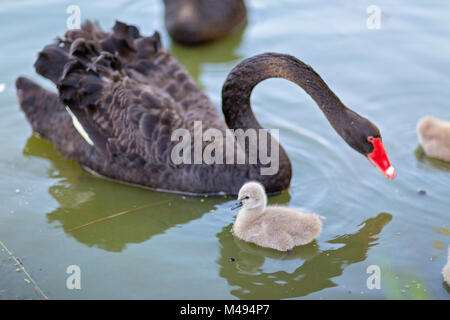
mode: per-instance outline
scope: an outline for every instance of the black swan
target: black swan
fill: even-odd
[[[19,77],[16,82],[17,92],[21,107],[35,132],[52,143],[58,151],[77,161],[87,169],[100,175],[117,181],[154,189],[190,194],[227,194],[236,195],[243,184],[248,181],[260,181],[268,194],[278,193],[289,187],[291,176],[291,163],[285,151],[269,134],[269,141],[279,148],[279,170],[273,175],[261,175],[261,168],[271,165],[258,159],[256,164],[230,164],[224,161],[211,164],[175,164],[171,157],[171,151],[178,142],[170,139],[174,130],[184,128],[190,133],[195,134],[194,121],[202,120],[203,130],[211,128],[224,132],[228,129],[261,129],[250,108],[250,95],[254,87],[264,79],[275,77],[285,78],[301,86],[316,102],[334,128],[350,146],[367,157],[388,178],[393,178],[395,173],[388,160],[381,139],[380,132],[374,124],[344,106],[313,69],[296,58],[285,54],[266,53],[244,60],[233,69],[226,80],[222,91],[225,122],[220,114],[186,71],[161,45],[158,33],[150,37],[141,36],[137,28],[117,21],[111,34],[103,32],[97,24],[86,21],[80,30],[68,30],[64,37],[47,46],[41,51],[35,64],[36,72],[56,83],[59,95],[45,90],[27,78]],[[248,140],[244,145],[234,145],[235,154],[249,151]],[[200,148],[204,150],[207,144],[202,144]]]
[[[247,20],[246,6],[243,0],[164,0],[165,8],[165,23],[170,35],[176,42],[187,45],[195,45],[215,40],[230,34],[238,30],[244,26]]]

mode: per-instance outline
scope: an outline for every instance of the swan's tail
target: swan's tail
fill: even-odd
[[[70,116],[67,112],[64,105],[60,102],[57,95],[44,89],[32,81],[24,77],[19,77],[16,81],[16,86],[19,103],[34,131],[44,138],[53,143],[57,150],[72,158],[85,162],[92,156],[93,148],[83,140],[74,127]]]
[[[24,77],[19,77],[16,81],[17,94],[20,106],[25,114],[33,129],[36,132],[44,138],[50,139],[52,135],[51,132],[53,119],[61,120],[65,123],[63,115],[66,113],[64,106],[59,101],[57,95],[44,89],[31,80]]]

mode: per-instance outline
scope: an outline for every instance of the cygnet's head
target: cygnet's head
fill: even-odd
[[[231,208],[233,210],[241,207],[245,209],[265,208],[267,201],[267,197],[263,185],[257,182],[248,182],[242,186],[239,192],[238,199],[237,203]]]

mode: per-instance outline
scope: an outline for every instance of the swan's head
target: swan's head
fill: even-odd
[[[264,208],[267,202],[267,197],[263,185],[257,182],[249,182],[244,184],[241,188],[239,192],[238,199],[237,203],[231,208],[233,210],[241,207],[245,209],[249,209]]]
[[[379,129],[370,121],[347,109],[347,116],[345,119],[345,123],[339,123],[337,130],[346,142],[357,151],[367,157],[370,162],[388,179],[394,179],[396,175],[395,169],[391,165],[384,147]]]

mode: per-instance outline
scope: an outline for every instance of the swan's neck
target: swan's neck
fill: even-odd
[[[294,57],[289,55],[273,53],[265,53],[245,60],[233,69],[224,84],[222,93],[223,99],[223,111],[227,124],[231,128],[261,128],[254,115],[250,107],[250,98],[253,88],[260,82],[269,78],[284,78],[298,85],[308,93],[318,105],[335,129],[338,130],[339,120],[345,117],[346,111],[349,110],[329,88],[319,75],[308,65]]]
[[[318,74],[309,66],[292,56],[273,53],[266,53],[244,60],[231,71],[224,84],[222,92],[223,104],[223,111],[227,125],[231,129],[258,129],[262,128],[253,114],[250,103],[251,92],[258,83],[269,78],[284,78],[293,82],[300,86],[310,95],[320,108],[336,131],[342,136],[351,120],[352,116],[357,116],[354,112],[344,106],[337,96],[332,92]],[[280,145],[279,150],[279,172],[273,176],[262,176],[259,180],[266,186],[267,192],[271,192],[271,186],[277,186],[278,190],[286,188],[286,186],[279,187],[291,179],[291,166],[288,156]],[[248,153],[248,144],[245,149]]]

